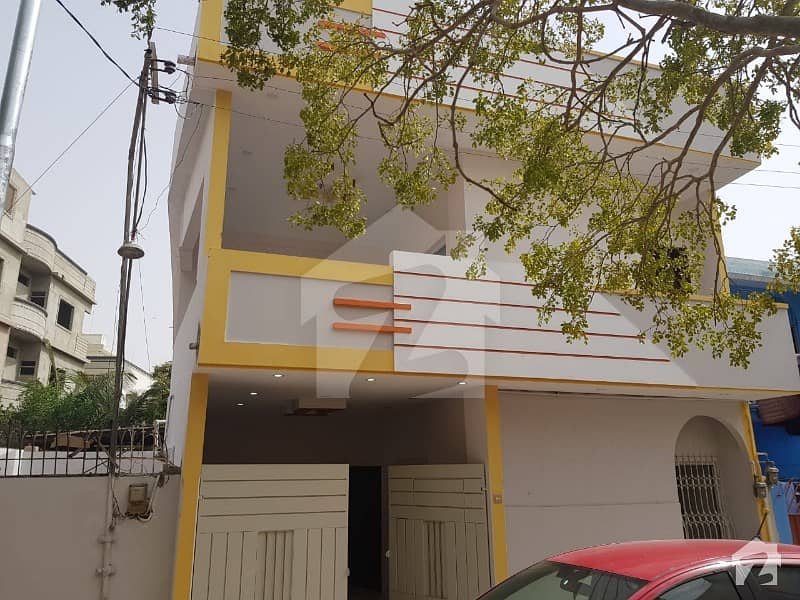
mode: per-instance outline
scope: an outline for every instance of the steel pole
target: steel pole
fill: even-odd
[[[29,74],[36,30],[42,0],[21,0],[19,8],[0,105],[0,204],[4,203],[13,164],[16,138],[25,90]]]

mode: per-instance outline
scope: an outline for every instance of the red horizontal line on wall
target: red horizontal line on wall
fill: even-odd
[[[634,357],[610,355],[601,355],[537,351],[517,350],[510,350],[487,348],[477,348],[449,346],[411,344],[401,344],[394,344],[395,347],[430,349],[493,353],[530,355],[551,356],[616,360],[623,360],[643,362],[652,362],[667,363],[672,362],[668,359],[664,358],[642,357]]]
[[[334,330],[352,331],[382,333],[401,333],[408,334],[412,333],[412,327],[390,326],[372,324],[336,322],[332,324]]]
[[[334,306],[340,306],[360,308],[367,308],[391,310],[411,310],[411,304],[403,303],[398,303],[386,301],[367,300],[350,298],[334,298],[333,302]]]
[[[538,328],[534,327],[516,326],[473,323],[431,320],[410,319],[400,318],[394,322],[416,323],[423,324],[470,327],[490,329],[520,331],[551,333],[563,335],[562,331],[558,329]],[[595,332],[584,332],[588,336],[603,337],[640,340],[638,335],[622,334]]]
[[[448,298],[441,298],[413,295],[395,294],[395,298],[425,300],[441,302],[458,303],[494,306],[517,308],[540,309],[543,307],[536,305],[506,303],[483,301]],[[609,312],[611,311],[587,310],[586,314],[595,314],[619,317],[621,313]],[[561,312],[566,312],[566,310],[561,308],[557,308],[553,310]]]

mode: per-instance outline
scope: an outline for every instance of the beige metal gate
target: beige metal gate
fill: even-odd
[[[191,600],[347,600],[347,537],[348,465],[204,465],[202,470]]]
[[[419,466],[389,466],[389,494],[390,600],[425,600],[429,599],[472,600],[490,587],[490,569],[484,465],[423,465]]]

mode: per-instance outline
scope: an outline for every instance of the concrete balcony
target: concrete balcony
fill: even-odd
[[[537,389],[561,390],[566,385],[579,384],[593,388],[591,393],[653,395],[665,387],[672,396],[753,399],[791,394],[800,388],[800,382],[785,306],[762,323],[763,346],[752,355],[749,370],[731,367],[725,359],[715,360],[708,351],[692,350],[682,358],[673,357],[665,346],[639,341],[639,332],[649,327],[649,313],[636,311],[615,294],[597,294],[588,312],[588,342],[568,342],[560,330],[559,311],[549,323],[539,324],[537,306],[518,262],[489,263],[489,274],[481,280],[465,279],[467,265],[443,256],[406,252],[392,252],[390,266],[222,250],[216,250],[210,257],[204,322],[199,355],[200,366],[326,369],[502,379],[517,383],[524,379]]]
[[[51,237],[38,229],[27,228],[24,236],[23,245],[29,257],[34,259],[46,267],[48,271],[52,272],[54,267],[57,253],[57,248],[55,243]]]
[[[79,265],[58,249],[56,242],[49,234],[31,225],[27,225],[25,231],[23,245],[26,251],[23,261],[28,262],[30,267],[37,272],[45,272],[59,279],[89,300],[94,303],[96,287],[94,280]]]
[[[11,322],[13,328],[41,340],[45,337],[46,327],[47,313],[45,309],[34,303],[22,298],[16,297],[13,302],[11,309]]]

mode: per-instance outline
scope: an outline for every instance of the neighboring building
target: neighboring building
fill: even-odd
[[[87,360],[87,342],[82,333],[84,317],[94,305],[95,283],[83,269],[61,250],[50,235],[27,223],[32,192],[23,178],[13,170],[11,180],[0,221],[0,350],[5,357],[0,394],[0,403],[7,404],[16,400],[24,382],[36,379],[46,382],[51,372],[51,350],[57,370],[81,371]]]
[[[766,401],[751,407],[754,430],[758,450],[765,454],[761,458],[771,460],[778,467],[781,484],[772,489],[773,503],[781,542],[800,544],[800,396]],[[766,291],[773,278],[768,261],[727,257],[726,262],[731,292],[745,298],[751,293]],[[800,294],[788,292],[771,292],[776,300],[787,305],[788,320],[794,342],[795,351],[800,359]]]
[[[650,321],[613,294],[597,294],[589,311],[589,343],[568,344],[559,332],[559,319],[542,328],[519,262],[498,246],[489,249],[489,276],[476,282],[465,279],[466,266],[440,254],[483,208],[488,198],[460,179],[434,205],[409,212],[397,206],[376,175],[380,153],[368,136],[358,151],[358,174],[370,196],[366,211],[371,223],[363,237],[349,242],[330,230],[303,231],[287,226],[287,217],[298,208],[284,193],[282,151],[300,132],[298,87],[291,78],[276,77],[264,92],[242,90],[219,63],[223,40],[223,0],[201,2],[189,99],[204,104],[178,123],[169,209],[173,269],[174,351],[167,443],[183,471],[173,599],[203,598],[207,590],[257,590],[281,581],[283,597],[308,598],[322,590],[337,600],[358,588],[405,598],[474,598],[489,585],[547,555],[575,547],[631,539],[697,537],[754,537],[769,506],[755,497],[761,489],[747,402],[794,394],[800,385],[785,308],[763,322],[764,343],[745,372],[694,348],[684,358],[673,358],[664,346],[640,343],[637,336]],[[408,2],[344,0],[337,13],[389,31]],[[464,160],[488,178],[509,170],[506,162],[473,151]],[[719,186],[757,166],[755,162],[722,155]],[[518,73],[547,83],[564,74],[547,65],[525,63]],[[716,131],[705,125],[691,160],[706,161]],[[713,292],[716,259],[710,242],[704,293]],[[666,152],[681,140],[668,136],[660,147]],[[768,521],[761,535],[775,538],[774,524]],[[608,59],[595,67],[610,70],[615,63]]]
[[[115,374],[116,355],[106,348],[103,334],[85,334],[88,348],[87,355],[88,361],[83,370],[88,375]],[[131,393],[141,394],[152,385],[153,379],[150,373],[141,367],[130,361],[124,360],[123,397],[127,397]]]

